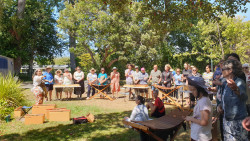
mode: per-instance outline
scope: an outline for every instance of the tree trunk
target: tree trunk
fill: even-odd
[[[218,22],[217,21],[217,26],[219,39],[219,45],[220,43],[221,52],[224,59],[224,52],[223,45],[221,39],[220,30]]]
[[[32,78],[33,72],[33,56],[32,59],[29,60],[29,69],[28,74],[29,78]]]
[[[18,18],[21,19],[23,18],[23,12],[24,14],[26,0],[18,0],[17,13]],[[22,60],[20,56],[18,56],[18,57],[14,59],[14,67],[15,73],[17,76],[20,72],[22,64]],[[21,37],[19,34],[19,38],[16,40],[18,40],[17,43],[17,47],[19,51],[20,49],[20,41]]]
[[[72,31],[69,35],[69,41],[70,45],[69,43],[69,48],[74,48],[75,50],[76,46],[75,31],[73,34]],[[70,52],[70,67],[72,72],[74,72],[75,67],[76,69],[75,55],[73,52]]]
[[[18,0],[17,14],[18,18],[21,19],[23,18],[23,12],[24,14],[26,0]]]
[[[18,75],[19,74],[21,69],[22,61],[20,56],[18,56],[18,57],[14,59],[14,69],[15,75]]]

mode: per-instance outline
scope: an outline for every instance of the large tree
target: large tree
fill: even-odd
[[[52,60],[55,54],[59,54],[63,51],[62,49],[63,45],[56,35],[57,33],[55,28],[56,22],[53,16],[53,11],[55,6],[57,5],[58,1],[50,0],[35,1],[31,0],[21,0],[17,1],[7,1],[2,4],[5,5],[1,8],[3,12],[1,19],[1,31],[0,40],[1,44],[0,49],[1,54],[15,59],[15,71],[17,75],[20,71],[21,65],[24,64],[30,64],[30,68],[32,68],[33,60],[35,58],[49,59]]]

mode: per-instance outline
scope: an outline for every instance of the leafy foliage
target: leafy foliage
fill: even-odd
[[[15,108],[24,104],[26,104],[26,102],[23,92],[22,94],[22,90],[20,87],[20,82],[16,80],[15,79],[10,73],[6,76],[3,76],[0,72],[0,119],[2,119],[9,114],[14,111]]]

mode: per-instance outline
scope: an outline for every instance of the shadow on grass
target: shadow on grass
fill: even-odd
[[[121,121],[125,116],[129,116],[131,113],[131,111],[124,111],[126,112],[115,113],[101,114],[95,115],[96,119],[94,123],[89,123],[77,125],[69,124],[65,124],[67,125],[60,124],[56,126],[43,128],[44,129],[36,129],[30,130],[22,134],[16,134],[16,133],[4,135],[0,137],[0,140],[6,140],[10,141],[17,140],[23,140],[27,141],[31,140],[42,141],[51,140],[55,141],[70,140],[80,140],[101,141],[105,140],[126,141],[132,141],[139,140],[139,135],[137,132],[130,129],[125,129]],[[47,124],[49,123],[44,123]]]

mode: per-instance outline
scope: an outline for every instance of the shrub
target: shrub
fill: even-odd
[[[9,114],[14,111],[15,108],[21,105],[25,105],[26,103],[25,97],[23,93],[22,94],[22,90],[20,87],[21,82],[16,80],[13,75],[10,74],[10,72],[7,76],[3,76],[0,72],[0,119],[2,119]]]

